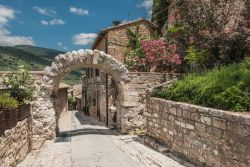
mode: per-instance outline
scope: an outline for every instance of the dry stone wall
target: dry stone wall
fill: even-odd
[[[0,167],[7,167],[14,166],[19,162],[24,159],[29,152],[31,148],[32,134],[32,130],[31,117],[28,118],[22,121],[19,121],[15,127],[9,130],[6,130],[4,135],[0,137]]]
[[[196,163],[200,166],[223,167],[250,167],[250,114],[237,113],[201,107],[184,103],[175,102],[151,97],[148,101],[145,113],[147,134],[146,143],[154,143],[151,141],[157,141],[157,142],[165,145],[170,151],[182,156]]]

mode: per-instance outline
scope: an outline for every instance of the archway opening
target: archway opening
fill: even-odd
[[[71,129],[72,119],[72,113],[75,111],[83,112],[83,107],[81,102],[82,94],[83,82],[83,78],[86,74],[86,69],[84,68],[78,68],[80,69],[73,70],[67,74],[66,73],[62,81],[59,85],[58,89],[53,91],[53,95],[51,96],[55,99],[54,102],[54,107],[56,110],[56,133],[59,137],[61,132],[67,131]]]
[[[81,124],[84,124],[83,119],[84,121],[83,114],[101,122],[104,125],[112,129],[117,129],[117,113],[116,106],[118,94],[118,90],[115,81],[111,76],[104,72],[96,68],[84,68],[73,70],[67,74],[65,74],[62,81],[59,85],[58,89],[53,91],[54,105],[55,110],[56,108],[56,133],[57,136],[61,136],[73,129],[71,126],[73,124],[74,120]],[[74,119],[77,118],[77,120]]]
[[[115,100],[115,103],[117,111],[116,119],[117,123],[117,128],[118,130],[122,129],[122,113],[125,109],[126,104],[128,104],[129,95],[127,92],[127,84],[130,80],[127,68],[121,63],[115,59],[111,56],[97,50],[80,50],[58,55],[54,60],[54,61],[50,67],[46,67],[44,71],[45,73],[42,80],[40,97],[37,100],[34,106],[33,118],[34,122],[33,130],[34,138],[42,138],[49,139],[55,137],[56,123],[56,102],[53,96],[53,92],[57,92],[59,86],[66,74],[77,69],[82,68],[86,68],[97,69],[111,76],[113,80],[112,82],[116,85],[117,92],[117,96]]]

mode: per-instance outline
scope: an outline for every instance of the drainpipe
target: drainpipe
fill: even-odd
[[[105,84],[106,98],[106,126],[108,126],[108,118],[109,120],[108,115],[108,107],[109,109],[108,104],[108,99],[109,101],[108,96],[108,90],[109,92],[108,87],[108,74],[105,74]],[[107,37],[104,36],[105,42],[105,52],[107,55],[108,51],[108,41]]]

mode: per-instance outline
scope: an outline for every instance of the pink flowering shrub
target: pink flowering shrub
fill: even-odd
[[[170,43],[166,45],[165,40],[163,39],[149,39],[145,40],[142,40],[140,43],[141,48],[145,55],[145,57],[141,59],[140,60],[140,64],[148,64],[150,67],[151,72],[153,68],[154,71],[160,71],[168,69],[174,65],[178,65],[181,64],[181,60],[179,55],[177,52],[177,48],[176,44],[172,44]]]

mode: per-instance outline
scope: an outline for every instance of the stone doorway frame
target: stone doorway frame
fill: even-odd
[[[33,141],[51,139],[55,138],[56,128],[56,114],[55,101],[53,97],[51,97],[53,92],[57,90],[59,86],[65,75],[74,70],[85,67],[96,68],[110,75],[114,79],[118,89],[118,97],[116,101],[117,111],[117,123],[119,130],[123,131],[124,123],[122,118],[128,108],[133,107],[133,103],[129,102],[128,84],[130,81],[130,79],[127,68],[119,61],[101,51],[95,50],[84,50],[80,49],[82,50],[69,52],[56,56],[54,60],[50,66],[44,69],[44,75],[42,79],[38,97],[34,104],[33,111]]]

